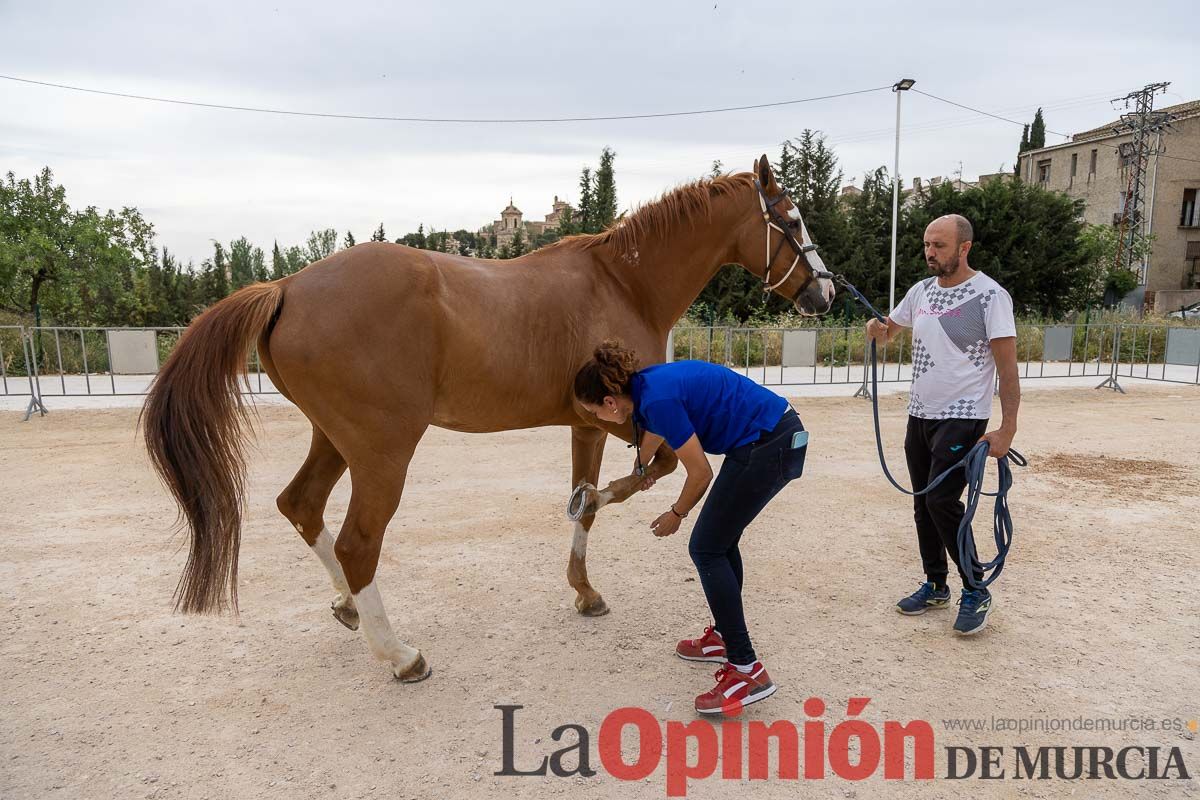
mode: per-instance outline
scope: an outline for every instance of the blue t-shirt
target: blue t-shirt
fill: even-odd
[[[678,449],[696,433],[705,452],[722,455],[740,446],[756,441],[762,432],[774,429],[789,406],[786,400],[726,367],[701,361],[685,360],[651,366],[637,372],[632,380],[631,391],[639,423],[644,429],[663,437],[671,449]]]

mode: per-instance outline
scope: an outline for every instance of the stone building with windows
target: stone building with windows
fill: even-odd
[[[574,217],[574,211],[568,203],[554,196],[552,211],[544,216],[542,221],[524,220],[523,213],[513,203],[511,198],[507,207],[502,210],[499,219],[479,230],[479,236],[495,237],[495,245],[497,249],[510,245],[517,231],[521,231],[526,247],[529,248],[537,237],[548,231],[552,231],[558,228],[565,214]]]
[[[1148,234],[1153,235],[1152,252],[1145,267],[1145,307],[1165,313],[1200,299],[1200,214],[1197,195],[1200,190],[1200,100],[1159,109],[1173,116],[1171,127],[1152,139],[1152,154],[1147,166],[1144,216]],[[1085,201],[1085,222],[1110,226],[1120,222],[1128,188],[1129,174],[1121,154],[1121,145],[1131,142],[1131,134],[1114,132],[1117,121],[1072,136],[1070,141],[1021,153],[1018,171],[1022,179]]]

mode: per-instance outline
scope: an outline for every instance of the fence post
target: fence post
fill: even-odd
[[[871,393],[868,384],[868,369],[869,347],[869,340],[864,337],[863,372],[863,376],[862,383],[853,395],[854,398],[862,398],[868,400],[872,399]]]
[[[1120,324],[1114,324],[1112,360],[1111,361],[1109,377],[1095,387],[1096,389],[1105,388],[1110,388],[1123,394],[1126,393],[1119,383],[1118,378],[1118,370],[1120,350],[1121,335],[1124,326]]]
[[[31,398],[22,421],[28,421],[35,409],[39,411],[40,416],[45,416],[48,412],[40,397],[40,379],[36,373],[36,358],[31,358],[31,354],[34,350],[32,334],[26,335],[26,329],[22,326],[19,331],[22,342],[23,356],[25,360],[26,372],[29,379]]]

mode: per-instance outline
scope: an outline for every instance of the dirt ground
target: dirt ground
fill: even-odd
[[[676,536],[658,541],[647,526],[677,496],[681,474],[601,515],[590,538],[589,573],[613,611],[601,619],[577,616],[565,577],[571,531],[563,512],[569,489],[569,432],[563,428],[468,436],[433,429],[417,451],[400,511],[388,530],[378,580],[397,632],[424,652],[435,672],[426,683],[402,686],[328,610],[333,592],[320,565],[273,504],[303,458],[308,439],[306,420],[292,407],[269,407],[253,458],[241,558],[241,619],[176,617],[169,604],[184,557],[169,535],[175,508],[150,471],[134,427],[136,409],[62,410],[22,425],[16,412],[0,413],[0,598],[0,798],[270,798],[665,797],[664,763],[645,781],[623,783],[602,770],[596,750],[600,722],[618,706],[643,706],[660,720],[692,721],[691,697],[710,686],[712,666],[684,663],[671,654],[677,637],[698,634],[708,618],[686,549],[690,518]],[[951,635],[954,610],[902,618],[891,606],[922,580],[909,502],[886,484],[875,462],[868,405],[857,399],[794,400],[812,436],[805,476],[775,500],[744,538],[747,613],[755,645],[781,690],[746,713],[749,719],[805,721],[804,700],[823,698],[827,731],[844,719],[847,697],[870,697],[867,722],[928,720],[936,735],[937,781],[864,781],[693,781],[691,797],[1200,797],[1200,743],[1185,723],[1200,716],[1200,534],[1200,388],[1139,386],[1123,396],[1086,389],[1027,392],[1018,441],[1033,465],[1018,472],[1011,502],[1018,531],[987,631],[967,640]],[[944,780],[947,746],[1004,746],[1010,778],[1013,746],[1153,745],[1179,748],[1192,780],[1095,781]],[[516,704],[516,767],[527,770],[559,747],[549,735],[561,723],[580,723],[590,732],[593,778],[504,777],[499,704]],[[1185,720],[1184,729],[1147,732],[949,731],[944,719],[993,717]],[[883,400],[891,458],[902,475],[903,398]],[[628,451],[610,439],[604,477],[614,478],[628,465]],[[350,482],[343,480],[332,498],[327,521],[335,528],[346,508]],[[990,508],[981,512],[980,549],[990,553]]]

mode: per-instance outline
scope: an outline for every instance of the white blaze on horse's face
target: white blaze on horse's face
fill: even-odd
[[[823,313],[831,307],[836,292],[833,282],[827,278],[817,278],[801,296],[807,298],[814,308],[806,309],[801,307],[798,300],[796,304],[802,314]],[[812,241],[801,214],[794,204],[786,213],[788,219],[799,222],[799,239],[802,245],[813,245]],[[816,272],[828,272],[817,250],[812,250],[803,255],[810,269]]]

